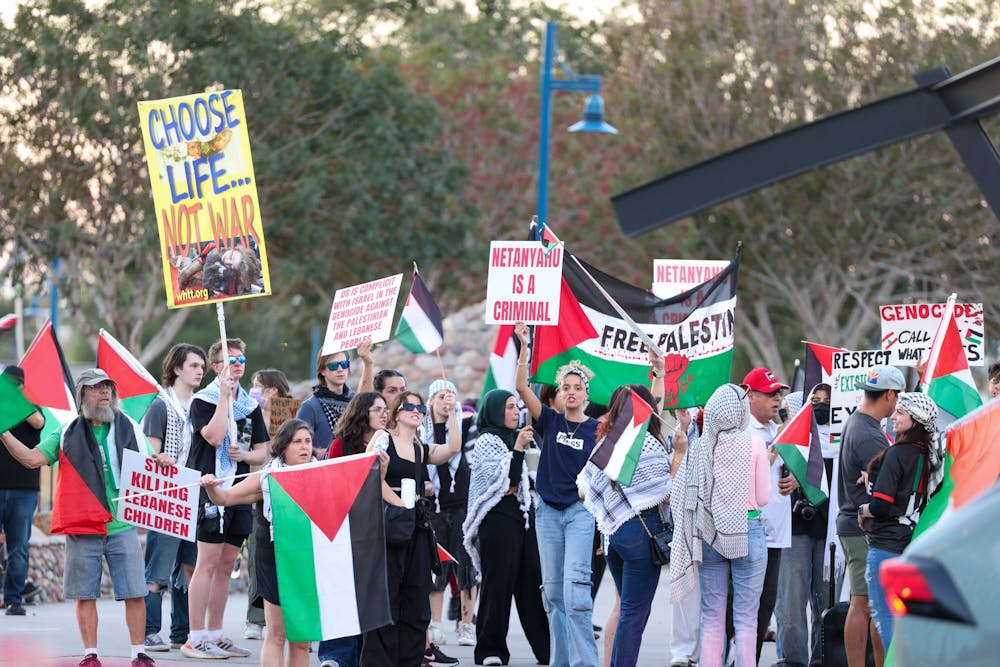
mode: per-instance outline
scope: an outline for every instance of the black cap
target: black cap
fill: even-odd
[[[3,368],[2,374],[9,377],[15,378],[19,383],[23,385],[25,381],[25,375],[23,370],[21,367],[14,365],[10,365]]]

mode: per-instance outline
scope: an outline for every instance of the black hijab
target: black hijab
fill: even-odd
[[[479,434],[488,433],[496,435],[511,448],[516,438],[516,430],[504,427],[507,400],[514,396],[511,392],[501,389],[493,389],[487,393],[483,400],[482,406],[477,417],[477,429]]]

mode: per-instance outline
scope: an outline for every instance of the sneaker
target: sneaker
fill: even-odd
[[[145,651],[156,652],[164,652],[169,650],[168,645],[160,638],[158,634],[154,633],[146,636],[144,642]]]
[[[425,650],[423,664],[429,667],[450,667],[459,664],[459,659],[445,655],[435,643],[431,642],[430,647]]]
[[[153,667],[156,662],[145,653],[139,652],[136,658],[131,661],[131,667]]]
[[[438,625],[432,622],[428,627],[427,634],[428,641],[433,645],[444,645],[447,641],[444,633]]]
[[[476,646],[476,636],[475,627],[471,624],[465,624],[463,623],[459,625],[457,645],[462,646]]]
[[[248,657],[252,655],[252,651],[234,644],[230,639],[223,637],[214,642],[216,646],[227,653],[229,657]]]
[[[181,649],[185,642],[184,640],[175,641],[172,639],[170,643],[170,648],[173,649]]]
[[[450,598],[448,614],[448,620],[456,621],[460,620],[461,614],[461,600],[458,596]]]
[[[485,657],[481,665],[488,666],[498,666],[503,664],[501,658],[495,656]]]
[[[229,653],[223,650],[214,643],[207,640],[203,640],[193,646],[188,640],[180,649],[182,655],[189,658],[200,659],[225,659],[230,657]]]
[[[326,660],[321,662],[320,667],[340,667],[339,663],[336,661],[330,660]]]
[[[28,581],[21,593],[23,601],[26,603],[31,603],[41,594],[41,587],[36,584],[32,581]]]
[[[5,614],[9,616],[26,616],[26,611],[22,605],[18,603],[12,603],[7,605],[5,610]]]
[[[243,635],[244,639],[253,640],[262,640],[263,636],[263,627],[259,624],[247,622]]]
[[[79,664],[79,667],[102,667],[102,666],[97,654],[93,653],[89,653],[83,658]]]

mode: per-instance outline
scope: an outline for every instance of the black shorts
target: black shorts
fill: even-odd
[[[252,531],[253,522],[251,510],[249,504],[225,508],[222,524],[223,531],[219,530],[220,521],[218,516],[205,518],[203,506],[199,511],[199,519],[196,537],[197,541],[213,544],[219,544],[224,543],[240,547]]]

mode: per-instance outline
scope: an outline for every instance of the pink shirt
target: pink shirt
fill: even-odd
[[[752,450],[751,461],[751,474],[748,504],[748,510],[758,510],[768,503],[771,494],[770,463],[766,446],[763,440],[756,436],[751,436],[751,446]]]

